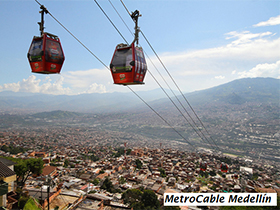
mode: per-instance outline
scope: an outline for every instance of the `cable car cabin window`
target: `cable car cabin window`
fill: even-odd
[[[28,58],[30,62],[35,62],[40,61],[42,60],[43,50],[42,51],[43,45],[43,39],[34,39],[32,43],[30,49],[28,53]]]
[[[132,71],[132,67],[130,63],[133,61],[132,50],[132,48],[130,48],[126,49],[116,50],[114,57],[112,61],[112,66],[113,64],[112,71],[113,73],[117,73],[128,72]]]
[[[58,42],[47,39],[46,41],[45,54],[45,58],[46,62],[50,62],[60,64],[62,64],[64,60],[64,57],[61,48],[60,44]]]
[[[143,51],[141,49],[137,49],[137,53],[138,59],[140,63],[140,71],[142,71],[138,73],[142,74],[145,74],[146,68],[146,63],[144,57]]]
[[[143,67],[141,66],[143,65],[142,62],[141,51],[137,50],[136,49],[136,53],[138,62],[138,66],[139,66],[137,70],[137,73],[140,73],[140,69],[141,71]]]

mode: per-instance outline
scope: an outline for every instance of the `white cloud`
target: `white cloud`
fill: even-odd
[[[254,77],[270,77],[279,78],[280,72],[280,60],[276,61],[278,62],[268,64],[270,63],[259,64],[257,65],[253,68],[248,71],[238,72],[239,78]]]
[[[41,81],[40,79],[36,79],[36,76],[32,75],[27,78],[28,79],[23,79],[23,80],[16,83],[8,83],[3,85],[1,89],[3,92],[3,90],[7,90],[17,92],[25,92],[40,93],[57,95],[66,94],[71,94],[71,92],[70,88],[64,88],[63,86],[63,82],[64,78],[62,77],[61,77],[57,80],[53,82],[50,78],[51,77],[47,77],[43,80],[44,84],[40,85]]]
[[[216,76],[213,78],[217,79],[221,79],[219,80],[225,79],[225,76],[219,75],[221,76]]]
[[[278,25],[280,24],[280,15],[276,17],[271,17],[269,20],[260,22],[260,23],[253,25],[255,27],[267,26]]]
[[[90,85],[89,88],[83,93],[106,93],[106,87],[104,85],[100,84],[99,85],[95,83],[94,83]]]
[[[77,93],[103,93],[107,92],[104,84],[110,84],[111,80],[111,76],[110,72],[106,69],[89,69],[91,70],[71,71],[65,72],[62,74],[65,79],[65,84],[67,84],[72,87],[73,91]]]
[[[232,31],[226,34],[226,39],[229,43],[219,47],[175,53],[165,53],[159,56],[182,90],[191,91],[207,88],[237,79],[241,75],[236,73],[240,72],[246,72],[261,63],[274,63],[279,60],[280,38],[271,32],[268,31],[259,33],[255,33],[247,31],[241,32]],[[154,75],[155,70],[148,60],[149,68]],[[279,77],[275,75],[262,73],[262,75],[266,76]],[[152,58],[153,62],[158,63],[157,58]],[[214,78],[212,80],[208,78]]]
[[[0,91],[7,90],[17,92],[27,92],[48,94],[59,95],[73,95],[89,93],[107,93],[106,86],[112,86],[112,79],[109,71],[107,70],[91,69],[93,70],[80,71],[76,71],[64,72],[63,74],[57,75],[47,76],[43,79],[39,79],[34,75],[29,76],[28,78],[23,80],[16,83],[10,83],[4,84],[0,86]],[[57,79],[50,79],[55,77]]]
[[[272,34],[271,32],[255,33],[250,33],[249,31],[245,31],[240,33],[235,31],[233,31],[228,33],[225,35],[230,35],[225,39],[231,39],[236,38],[238,39],[234,41],[229,44],[228,47],[235,46],[242,44],[250,43],[254,41],[255,38],[261,38]],[[260,41],[260,40],[261,39],[257,40]]]
[[[174,54],[171,53],[160,56],[167,68],[181,76],[206,75],[211,75],[224,74],[225,71],[230,74],[234,71],[245,69],[244,70],[261,62],[274,62],[279,59],[280,38],[272,39],[266,37],[272,34],[271,32],[259,33],[256,34],[248,32],[243,32],[239,33],[235,32],[231,32],[226,34],[231,36],[226,39],[235,39],[227,45],[215,48],[212,48],[187,52],[183,52]]]

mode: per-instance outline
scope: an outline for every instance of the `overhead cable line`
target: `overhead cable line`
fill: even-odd
[[[98,3],[96,0],[94,0],[95,2],[103,13],[111,23],[118,32],[123,39],[124,39],[127,44],[128,44],[128,43],[124,37],[123,36],[118,29],[111,20],[102,8]]]
[[[203,139],[198,132],[185,116],[183,114],[171,98],[158,81],[151,72],[150,70],[147,71],[150,73],[154,80],[155,80],[162,90],[173,104],[181,114],[186,120],[189,124],[202,140],[204,140]],[[161,77],[169,88],[170,90],[176,98],[186,112],[193,122],[196,125],[194,121],[185,108],[174,92],[166,81],[157,68],[148,55],[144,50],[145,55],[147,56],[150,61]],[[123,19],[120,15],[119,13],[111,2],[112,1],[108,0],[120,18],[132,35],[133,37],[133,33],[132,32],[127,25]],[[201,131],[200,131],[201,133],[208,142],[212,148],[213,149],[212,145]],[[128,10],[124,4],[122,0],[121,1],[123,5],[130,15],[131,15]]]
[[[171,101],[182,115],[187,121],[193,129],[198,135],[202,140],[204,140],[203,139],[198,132],[199,131],[210,145],[212,148],[213,150],[212,144],[200,129],[194,120],[181,102],[178,98],[177,96],[166,81],[162,75],[155,66],[154,64],[146,53],[145,54],[149,59],[159,74],[175,97],[187,114],[193,123],[197,128],[197,131],[194,127],[185,117],[181,111],[179,109],[174,103],[170,97],[158,82],[149,70],[148,71],[164,92]],[[207,130],[204,126],[202,122],[199,118],[190,104],[185,97],[173,78],[155,51],[146,37],[140,29],[140,31],[141,33],[153,51],[164,68],[165,69],[172,80],[181,94],[184,98],[195,115],[202,125],[205,130],[212,140],[218,149],[219,150],[220,150],[218,146],[215,142],[211,137],[211,136]],[[131,15],[129,11],[125,5],[122,0],[120,0],[129,15]],[[127,25],[126,24],[122,18],[121,18],[125,25]],[[129,28],[127,29],[132,33]],[[115,8],[112,4],[111,2],[110,2],[113,7]],[[119,14],[117,11],[116,12]]]
[[[182,112],[172,99],[164,89],[162,86],[154,76],[151,72],[150,70],[149,72],[153,78],[155,80],[162,90],[166,95],[175,107],[180,113],[183,117],[188,123],[199,137],[204,141],[204,140],[201,135],[200,135],[198,131],[200,130],[198,129],[196,130],[195,128]],[[172,93],[173,93],[176,98],[188,115],[192,120],[193,122],[193,120],[185,108],[182,104],[181,102],[175,94],[173,90],[171,89],[170,89]],[[201,131],[200,131],[203,136],[209,144],[212,149],[214,150],[213,146],[212,145]],[[156,67],[154,66],[157,70],[159,74],[160,74],[160,73]],[[167,84],[169,88],[171,87]],[[166,82],[165,79],[164,81]]]
[[[131,14],[125,5],[122,0],[120,0],[126,10],[131,17]]]
[[[194,124],[196,125],[198,129],[196,131],[196,129],[186,117],[179,108],[168,94],[161,85],[152,73],[152,72],[148,70],[148,71],[159,86],[169,99],[172,103],[177,109],[183,117],[189,124],[195,132],[207,145],[207,142],[214,151],[214,147],[213,147],[211,142],[209,142],[209,141],[202,131],[201,131],[196,124],[193,119],[183,105],[174,92],[163,77],[154,64],[145,51],[144,52],[145,54],[156,69],[159,74],[165,82],[175,97],[181,105],[188,115]],[[110,0],[109,1],[110,3],[114,9],[121,19],[123,23],[127,26],[127,24],[125,22],[116,9],[113,5]],[[133,36],[133,34],[129,28],[127,27],[127,28],[130,32]],[[123,2],[122,2],[124,6],[125,6]],[[128,11],[126,7],[125,7],[127,11]],[[199,134],[201,133],[201,135]],[[199,132],[200,130],[200,133]]]
[[[142,103],[143,102],[156,114],[167,124],[179,135],[190,145],[195,149],[197,149],[187,140],[186,139],[186,138],[179,133],[173,126],[169,123],[157,112],[146,102],[134,91],[128,86],[127,86],[141,101],[142,99]]]
[[[161,59],[159,58],[158,54],[157,54],[152,46],[142,31],[141,32],[141,33],[154,53],[162,65],[177,88],[184,99],[186,101],[188,105],[191,109],[194,114],[207,133],[218,149],[219,150],[220,150],[218,146],[215,141],[214,141],[209,133],[200,119],[196,113],[191,105],[186,98],[177,84],[171,75],[166,67],[163,63]]]
[[[72,33],[59,21],[48,11],[48,14],[61,26],[74,38],[91,54],[101,63],[107,68],[108,68],[106,64],[101,61],[95,54],[80,41],[76,36]],[[36,0],[35,0],[40,6],[44,6],[41,4]]]
[[[162,90],[166,95],[172,103],[177,109],[183,117],[189,124],[192,128],[202,140],[203,140],[203,139],[199,133],[195,128],[186,117],[179,108],[168,94],[161,85],[156,79],[153,74],[149,71],[149,72],[153,78],[155,80]],[[212,146],[213,145],[209,142],[207,143],[209,143],[211,148],[214,149]],[[177,99],[177,96],[176,97]]]
[[[185,116],[175,103],[164,89],[158,81],[151,72],[151,71],[148,70],[148,71],[156,82],[172,103],[177,109],[180,113],[182,115],[192,128],[203,141],[205,141],[199,133],[195,128]],[[155,68],[156,68],[158,72],[164,80],[166,84],[167,84],[169,88],[177,99],[178,101],[185,110],[190,118],[193,120],[189,114],[180,101],[174,93],[173,91],[167,83],[165,79],[162,76],[158,70],[155,66],[154,64],[146,53],[145,50],[144,52],[149,59],[153,64]],[[124,24],[125,24],[127,28],[131,33],[133,36],[133,34],[125,22],[116,9],[113,5],[110,0],[107,1],[109,1],[111,5],[119,16]],[[99,7],[108,19],[113,25],[115,28],[115,26],[110,19],[105,13],[104,11],[98,3],[98,5]],[[214,149],[212,146],[212,145],[207,139],[202,132],[201,132],[204,137],[208,142],[211,148]],[[127,11],[128,11],[126,7],[125,7]],[[96,0],[95,1],[97,4]],[[125,6],[124,3],[123,5]],[[119,30],[118,31],[120,34]],[[121,36],[123,37],[122,34]],[[194,120],[193,122],[195,123]]]
[[[101,63],[109,70],[110,70],[107,65],[103,62],[90,50],[75,36],[60,22],[48,11],[48,13],[57,22],[70,34],[85,48]],[[127,87],[139,98],[154,112],[163,120],[176,132],[190,145],[195,148],[187,139],[183,136],[172,126],[158,113],[143,99],[135,92],[128,86]],[[99,6],[102,11],[104,11],[96,1],[96,0],[95,1]],[[35,1],[41,6],[43,6],[36,0]],[[109,18],[107,15],[105,16]],[[124,38],[123,35],[122,37]],[[105,12],[104,14],[106,14]]]
[[[113,8],[120,18],[125,25],[128,30],[129,30],[132,35],[133,35],[132,31],[130,29],[121,16],[114,6],[110,0],[109,1],[110,3]]]
[[[116,27],[106,13],[98,3],[96,0],[94,0],[95,2],[101,10],[106,17],[115,28],[124,40],[127,42],[126,40],[121,33]],[[176,105],[166,92],[149,70],[148,71],[152,76],[157,83],[161,88],[167,95],[168,97],[174,105],[186,120],[188,121]],[[117,13],[122,20],[123,22],[127,27],[129,31],[133,34],[129,28],[126,24],[124,20],[122,19],[120,15],[117,11],[113,5],[110,0],[109,1],[110,3]],[[150,107],[156,114],[160,116],[157,112],[155,112],[155,110],[145,102],[146,105]],[[132,90],[128,85],[127,87],[132,91]],[[188,142],[184,137],[183,138]],[[137,94],[134,92],[133,90],[134,94]],[[179,132],[175,130],[177,133]],[[140,100],[144,101],[143,99]],[[166,120],[163,121],[167,122]],[[140,96],[138,95],[137,95],[138,97]],[[163,119],[162,116],[161,119]],[[170,125],[169,122],[168,124]],[[190,125],[192,126],[191,123]],[[180,135],[181,137],[181,134]]]

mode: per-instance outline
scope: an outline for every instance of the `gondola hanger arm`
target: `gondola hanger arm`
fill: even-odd
[[[46,14],[50,13],[48,11],[44,6],[45,5],[41,5],[40,7],[41,11],[38,12],[41,13],[41,22],[38,22],[40,28],[39,29],[41,33],[41,36],[43,36],[44,32],[44,27],[45,29],[44,24],[44,16],[45,12]]]
[[[134,36],[135,35],[134,39],[132,43],[135,43],[135,41],[137,46],[139,41],[139,36],[140,28],[138,26],[138,17],[141,17],[142,16],[139,11],[140,10],[136,10],[130,15],[133,20],[135,23],[135,32]]]

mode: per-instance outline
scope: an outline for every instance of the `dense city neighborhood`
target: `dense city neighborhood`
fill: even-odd
[[[18,196],[17,188],[22,178],[15,171],[16,159],[28,160],[39,159],[43,162],[42,170],[27,177],[21,189],[22,195],[32,199],[34,205],[41,209],[140,209],[146,206],[138,206],[134,203],[129,202],[126,196],[138,192],[155,195],[158,203],[153,209],[163,208],[163,194],[169,192],[201,192],[205,193],[224,192],[253,192],[276,193],[280,194],[280,170],[276,162],[260,159],[251,159],[245,156],[241,157],[201,148],[194,152],[190,146],[188,150],[173,149],[163,141],[157,144],[149,142],[146,147],[137,145],[134,141],[119,141],[121,136],[113,137],[107,133],[88,132],[75,128],[38,128],[27,130],[17,130],[0,132],[1,155],[0,164],[4,183],[8,183],[8,190],[1,197],[2,205],[11,210],[23,202]],[[226,164],[228,168],[225,173],[221,171],[221,164]],[[188,209],[199,209],[189,205]],[[208,207],[213,210],[219,207]],[[137,138],[131,135],[130,139]]]
[[[258,206],[258,210],[267,209],[279,209],[280,172],[279,165],[280,158],[279,105],[279,80],[261,78],[239,80],[212,88],[187,94],[196,111],[181,113],[168,101],[150,96],[152,101],[149,101],[155,112],[136,101],[124,100],[126,94],[114,95],[97,95],[93,94],[62,97],[43,95],[31,95],[26,97],[20,93],[16,94],[2,93],[0,99],[0,172],[1,176],[0,191],[0,205],[2,209],[21,209],[28,210],[51,209],[58,210],[75,209],[79,210],[100,209],[108,210],[113,209],[190,209],[194,210],[203,209],[239,210],[254,209],[249,206],[242,207],[202,205],[165,206],[165,195],[169,193],[199,193],[214,194],[261,193],[278,195],[277,206]]]

